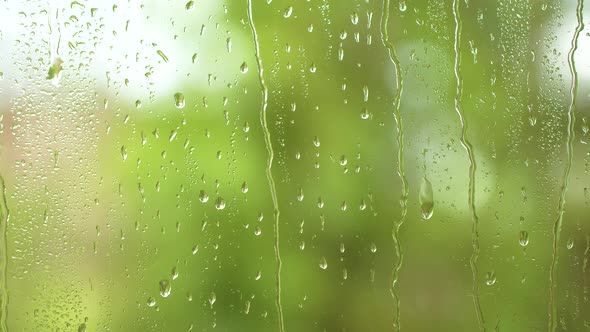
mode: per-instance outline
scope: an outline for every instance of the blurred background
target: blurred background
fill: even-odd
[[[587,331],[590,327],[589,125],[590,99],[590,6],[581,7],[582,0],[427,0],[290,1],[148,0],[4,1],[0,5],[0,330],[5,331],[542,331]],[[575,62],[568,61],[576,43]]]

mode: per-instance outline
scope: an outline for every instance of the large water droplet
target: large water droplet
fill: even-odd
[[[185,107],[185,98],[183,94],[183,93],[178,92],[174,94],[174,102],[176,107],[180,109]]]
[[[421,210],[421,216],[423,220],[427,220],[431,218],[433,214],[434,201],[433,200],[433,191],[431,182],[425,177],[423,177],[420,187],[419,197],[419,201]]]
[[[163,297],[168,297],[171,293],[171,284],[168,279],[163,279],[159,282],[160,290],[160,295]]]

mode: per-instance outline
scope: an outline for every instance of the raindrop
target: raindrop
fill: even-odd
[[[367,108],[365,107],[363,107],[361,111],[361,119],[365,120],[369,118],[369,113]]]
[[[292,14],[293,10],[293,8],[294,7],[290,6],[286,8],[283,14],[283,15],[285,18],[289,18]]]
[[[325,258],[326,257],[322,257],[320,260],[319,265],[320,268],[324,270],[326,270],[328,266],[327,262]]]
[[[353,25],[357,25],[359,20],[359,17],[357,12],[353,12],[351,15],[351,21]]]
[[[201,190],[199,195],[199,199],[202,203],[206,203],[209,199],[209,197],[207,193],[203,190]]]
[[[185,98],[183,94],[183,93],[178,92],[174,94],[174,103],[176,107],[177,108],[181,109],[185,107]]]
[[[249,189],[247,183],[244,181],[241,187],[241,192],[243,193],[247,193]]]
[[[185,6],[186,10],[192,10],[194,7],[194,1],[190,0],[192,1],[188,1]]]
[[[302,188],[299,188],[297,196],[297,200],[301,202],[301,200],[302,202],[304,198],[304,194]]]
[[[486,285],[490,286],[495,284],[496,282],[496,277],[495,272],[491,271],[486,273]]]
[[[216,301],[216,296],[215,292],[211,292],[210,296],[209,297],[208,301],[211,307],[213,306]]]
[[[405,12],[407,8],[406,2],[402,0],[399,4],[399,10],[403,12]]]
[[[570,238],[567,242],[566,244],[566,248],[569,250],[571,250],[573,248],[574,244],[574,240]]]
[[[433,214],[434,201],[433,200],[433,191],[431,182],[425,177],[423,177],[420,188],[419,196],[419,200],[421,211],[421,216],[423,220],[427,220],[431,218]]]
[[[122,145],[120,151],[121,151],[121,155],[124,161],[125,160],[126,160],[128,155],[127,154],[127,150],[125,146],[126,145]]]
[[[160,295],[165,298],[166,297],[168,297],[171,293],[171,284],[168,279],[163,279],[159,282],[160,290]]]
[[[242,74],[244,74],[248,72],[248,66],[246,62],[243,62],[240,67],[240,70]]]
[[[377,250],[377,248],[375,244],[373,243],[371,243],[371,245],[370,249],[372,253],[375,253]]]
[[[222,210],[224,209],[226,205],[224,199],[222,197],[218,197],[216,201],[215,202],[215,208],[218,210]]]
[[[153,297],[149,297],[147,300],[147,306],[152,307],[156,306],[156,301]]]

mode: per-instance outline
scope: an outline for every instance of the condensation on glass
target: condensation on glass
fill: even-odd
[[[502,1],[429,0],[299,1],[290,0],[196,1],[41,1],[2,1],[0,12],[0,331],[579,331],[590,327],[589,262],[590,255],[589,192],[590,29],[584,0]]]

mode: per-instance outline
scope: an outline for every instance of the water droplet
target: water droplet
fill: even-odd
[[[420,188],[419,197],[419,201],[421,209],[421,216],[423,220],[427,220],[431,218],[433,214],[434,201],[433,200],[433,191],[431,182],[425,177],[423,177]]]
[[[320,209],[324,207],[324,202],[322,198],[323,197],[319,197],[317,205]]]
[[[340,165],[343,166],[347,165],[347,157],[344,155],[342,155],[339,161]]]
[[[206,203],[209,199],[209,197],[207,193],[203,190],[201,190],[199,195],[199,199],[202,203]]]
[[[243,193],[247,193],[249,189],[248,190],[248,186],[246,182],[244,181],[241,187],[241,192]]]
[[[316,135],[313,140],[313,144],[316,148],[319,147],[320,147],[320,141],[318,137]]]
[[[326,270],[328,266],[327,262],[325,258],[326,257],[322,257],[320,260],[319,265],[320,268],[324,270]]]
[[[153,307],[157,304],[155,299],[153,297],[149,297],[147,300],[147,304],[149,307]]]
[[[249,68],[248,67],[247,63],[245,62],[243,62],[240,67],[240,70],[242,74],[243,74],[247,73]]]
[[[359,20],[359,17],[357,12],[353,12],[351,15],[351,21],[353,25],[357,25]]]
[[[369,118],[369,113],[367,108],[365,107],[363,107],[361,111],[361,119],[365,120]]]
[[[178,92],[174,94],[174,103],[176,107],[177,108],[181,109],[185,107],[185,98],[183,94],[183,93]]]
[[[211,292],[209,297],[208,301],[211,306],[213,306],[216,301],[216,296],[215,292]]]
[[[121,145],[121,155],[124,161],[125,160],[126,160],[128,155],[127,154],[127,150],[124,144],[122,147]]]
[[[163,279],[159,282],[160,290],[160,295],[165,298],[166,297],[168,297],[171,293],[171,284],[168,279]]]
[[[190,0],[192,1],[188,1],[185,6],[186,10],[192,10],[194,7],[194,1]]]
[[[302,188],[299,188],[297,196],[297,200],[301,202],[301,200],[302,202],[304,198],[304,194]]]
[[[399,3],[399,9],[400,11],[405,12],[407,8],[406,2],[403,0]]]
[[[359,209],[362,211],[366,209],[367,206],[365,200],[363,199],[362,198],[359,206]]]
[[[286,8],[283,14],[283,15],[285,18],[289,18],[292,14],[293,10],[293,6],[290,6]]]
[[[491,271],[486,273],[486,285],[490,286],[495,284],[496,282],[496,277],[495,272]]]
[[[64,63],[62,59],[58,57],[53,60],[53,62],[48,71],[47,80],[53,80],[53,84],[57,84],[61,75],[60,75],[63,68],[62,65]]]
[[[172,280],[176,280],[179,276],[178,270],[177,267],[173,267],[172,271],[171,272],[171,276]]]
[[[375,244],[373,243],[371,243],[371,245],[370,249],[372,253],[375,253],[377,250],[377,248]]]
[[[566,244],[566,248],[569,250],[571,250],[573,248],[574,244],[574,240],[570,238],[567,242]]]
[[[218,210],[222,210],[224,209],[226,205],[224,199],[222,197],[218,197],[216,201],[215,202],[215,208]]]
[[[528,245],[529,241],[529,236],[527,231],[520,231],[519,234],[519,244],[524,247]]]
[[[164,60],[164,62],[168,63],[169,61],[168,57],[166,56],[162,50],[157,50],[157,54]]]
[[[193,64],[197,63],[198,61],[198,55],[199,54],[195,53],[192,55],[192,59],[191,59]]]
[[[138,109],[142,107],[142,101],[140,100],[136,100],[135,105],[136,108]]]

